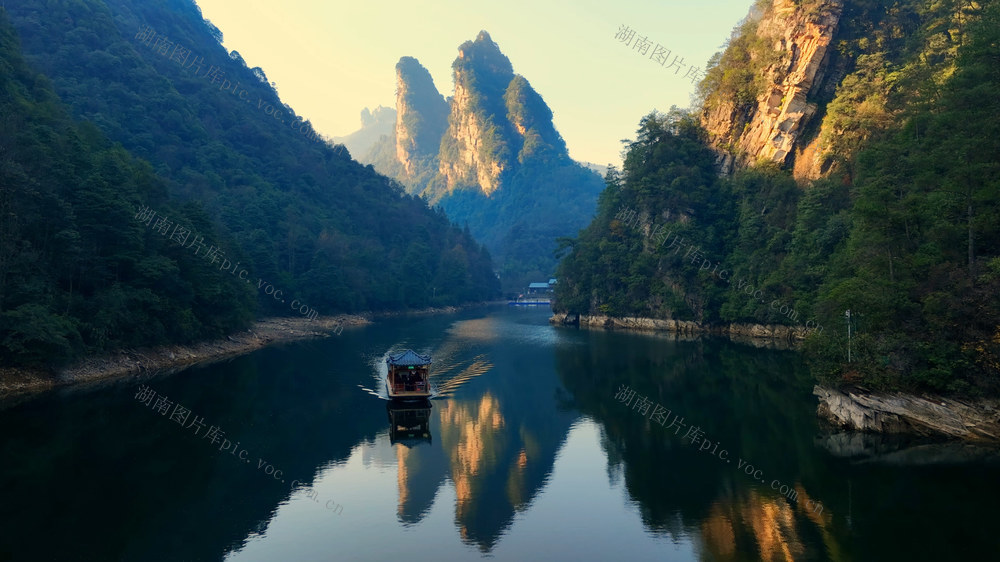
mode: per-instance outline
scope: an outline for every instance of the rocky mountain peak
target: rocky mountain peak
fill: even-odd
[[[457,75],[461,69],[471,70],[479,74],[495,75],[498,79],[505,77],[507,82],[513,75],[513,68],[509,59],[502,53],[498,44],[494,42],[486,30],[480,32],[474,41],[466,41],[460,46],[458,56],[452,65]]]
[[[382,169],[407,184],[421,185],[415,189],[435,201],[457,189],[477,191],[488,197],[504,186],[506,177],[515,175],[525,165],[533,163],[564,163],[569,161],[567,146],[553,124],[553,113],[525,77],[515,74],[511,63],[486,31],[480,31],[475,40],[463,42],[453,63],[454,95],[446,99],[438,91],[429,72],[413,57],[402,57],[396,66],[397,90],[395,138],[387,140],[376,152],[390,156],[390,160],[383,160]]]
[[[395,137],[396,143],[396,156],[403,168],[405,175],[411,177],[418,173],[423,161],[435,157],[439,150],[442,137],[447,127],[448,104],[435,86],[429,72],[414,57],[402,57],[396,65],[397,80]]]

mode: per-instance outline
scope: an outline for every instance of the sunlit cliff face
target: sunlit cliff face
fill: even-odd
[[[811,100],[828,72],[826,55],[833,42],[843,8],[843,0],[825,0],[808,9],[788,0],[773,0],[772,5],[764,14],[757,27],[756,34],[771,43],[778,61],[761,70],[765,85],[748,119],[737,117],[735,100],[725,100],[706,109],[702,116],[702,124],[709,133],[710,142],[720,151],[723,171],[727,173],[744,168],[761,160],[784,164],[794,159],[794,175],[801,179],[814,179],[823,175],[822,156],[829,149],[820,142],[823,135],[806,138],[807,125],[818,112],[819,106]]]

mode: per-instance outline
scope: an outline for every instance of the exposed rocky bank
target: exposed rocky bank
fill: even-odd
[[[814,394],[819,398],[818,415],[833,425],[846,431],[945,438],[987,443],[1000,443],[1000,399],[959,400],[930,395],[918,396],[899,392],[891,393],[878,393],[857,389],[843,391],[818,385],[814,389]],[[707,326],[697,322],[636,317],[618,317],[556,313],[549,320],[551,324],[589,328],[621,329],[670,332],[679,336],[718,335],[760,347],[794,348],[811,332],[807,328],[776,325],[732,324],[717,326]]]
[[[1000,400],[993,399],[959,400],[930,395],[919,396],[897,392],[889,393],[878,393],[859,389],[841,390],[817,385],[813,392],[819,399],[818,414],[832,424],[848,430],[892,434],[907,434],[923,436],[943,436],[969,441],[1000,442]]]
[[[726,336],[737,341],[757,346],[792,348],[805,339],[811,330],[805,328],[779,325],[739,324],[732,324],[713,326],[691,321],[657,319],[640,317],[615,317],[599,315],[582,315],[562,313],[556,313],[549,320],[550,324],[596,328],[637,330],[645,331],[668,332],[684,336],[692,336],[701,334]]]

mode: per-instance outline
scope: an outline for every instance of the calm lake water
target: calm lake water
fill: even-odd
[[[845,456],[829,445],[818,424],[811,380],[795,352],[764,350],[713,338],[682,342],[668,336],[549,327],[549,311],[491,307],[453,315],[389,320],[326,339],[273,347],[242,357],[180,372],[55,393],[0,409],[0,560],[470,560],[619,560],[637,557],[653,560],[996,560],[1000,468],[990,460],[960,461],[961,454],[907,455],[890,453],[874,458]],[[439,396],[419,408],[389,409],[382,380],[385,353],[408,348],[433,355],[432,379]]]

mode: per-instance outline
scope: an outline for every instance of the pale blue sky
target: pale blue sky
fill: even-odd
[[[250,67],[261,66],[284,100],[327,136],[344,136],[360,127],[359,113],[364,107],[395,106],[395,64],[401,56],[414,56],[430,71],[440,92],[447,97],[453,93],[451,67],[459,45],[485,28],[512,62],[515,72],[524,76],[553,110],[556,127],[567,142],[572,158],[603,164],[620,163],[621,139],[632,138],[640,118],[654,108],[665,112],[672,105],[688,107],[694,87],[690,80],[665,69],[649,58],[652,49],[645,56],[613,38],[622,24],[628,26],[700,68],[725,42],[734,26],[746,15],[753,0],[680,1],[506,0],[503,4],[449,0],[384,0],[377,2],[348,2],[316,0],[197,0],[205,16],[223,31],[225,47],[239,51]]]

